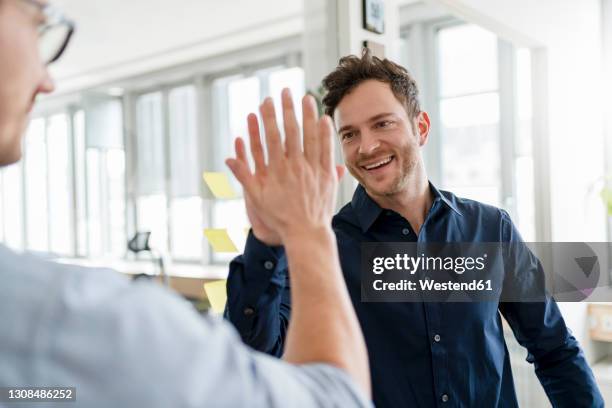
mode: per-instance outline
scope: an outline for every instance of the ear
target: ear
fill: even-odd
[[[430,128],[430,119],[426,111],[421,111],[415,119],[417,126],[418,135],[419,141],[419,146],[424,146],[427,142],[429,134]]]

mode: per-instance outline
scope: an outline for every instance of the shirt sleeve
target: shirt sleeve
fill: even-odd
[[[47,361],[55,362],[60,368],[47,366],[48,378],[40,383],[53,383],[61,378],[63,384],[76,385],[78,405],[94,407],[135,407],[139,406],[156,407],[359,407],[371,406],[345,372],[332,366],[321,364],[294,366],[272,357],[254,351],[243,345],[233,328],[221,318],[201,317],[188,302],[158,286],[147,282],[120,282],[109,286],[106,279],[93,284],[86,278],[63,291],[60,302],[49,315],[47,337],[38,351],[48,356]]]
[[[235,326],[244,342],[255,349],[276,356],[282,356],[285,338],[290,318],[291,307],[290,284],[288,274],[286,258],[282,247],[269,247],[257,239],[251,231],[248,236],[243,255],[236,257],[230,264],[227,286],[227,302],[224,316]]]
[[[502,210],[502,240],[512,244],[515,263],[510,269],[511,275],[505,278],[511,282],[511,290],[516,291],[511,297],[516,301],[500,303],[500,311],[511,327],[518,342],[528,350],[527,361],[534,364],[535,371],[549,399],[554,407],[603,407],[604,403],[592,372],[578,343],[567,327],[556,302],[544,292],[544,273],[539,262],[523,242],[519,233],[506,212]],[[527,301],[517,302],[518,291],[524,292]]]

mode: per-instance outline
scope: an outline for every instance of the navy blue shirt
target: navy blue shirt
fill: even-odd
[[[517,407],[508,351],[504,339],[501,315],[506,319],[519,343],[527,349],[527,360],[534,365],[535,371],[554,407],[603,407],[603,400],[579,344],[569,331],[554,300],[526,303],[480,302],[446,303],[421,302],[389,303],[361,303],[361,243],[369,242],[514,242],[522,239],[504,210],[470,200],[459,198],[448,192],[440,191],[430,184],[434,199],[433,204],[417,236],[407,220],[394,211],[383,209],[369,197],[362,185],[357,188],[352,200],[333,219],[344,277],[365,337],[370,359],[374,404],[379,407]],[[290,286],[285,256],[281,247],[269,247],[258,241],[250,232],[244,254],[231,261],[228,281],[228,300],[225,315],[237,328],[245,342],[256,349],[278,356],[282,354],[291,308]]]

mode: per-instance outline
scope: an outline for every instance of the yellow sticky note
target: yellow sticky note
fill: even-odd
[[[238,250],[230,238],[226,229],[205,229],[204,232],[205,235],[212,247],[215,252],[238,252]]]
[[[227,280],[220,280],[218,281],[204,283],[204,290],[210,303],[213,312],[218,313],[223,313],[227,299],[226,284]]]
[[[204,172],[203,177],[205,182],[216,198],[227,199],[235,198],[237,196],[233,189],[227,176],[225,173],[217,172]]]

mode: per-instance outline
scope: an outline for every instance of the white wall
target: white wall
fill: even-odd
[[[300,33],[302,29],[302,0],[227,0],[223,1],[205,0],[132,0],[128,1],[114,0],[99,1],[87,0],[58,0],[54,1],[66,14],[77,22],[77,32],[65,56],[52,69],[61,93],[177,64]]]

